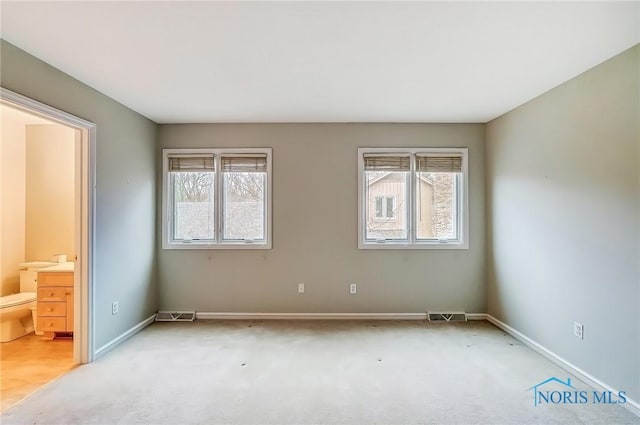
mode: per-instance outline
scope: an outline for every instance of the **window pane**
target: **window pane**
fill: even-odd
[[[457,239],[457,176],[461,173],[435,172],[421,172],[417,174],[416,191],[416,209],[417,239]]]
[[[394,198],[392,197],[387,197],[386,200],[386,217],[393,218],[394,216]]]
[[[265,189],[266,173],[260,172],[224,172],[223,177],[224,193],[223,238],[227,240],[265,240],[265,235],[264,231]]]
[[[376,217],[382,217],[383,205],[383,198],[381,197],[376,197],[375,200],[376,205],[375,207],[376,214],[375,212]]]
[[[170,177],[173,190],[173,199],[174,203],[173,214],[173,240],[212,240],[215,236],[214,203],[214,182],[215,178],[213,172],[171,172]]]
[[[408,172],[395,172],[365,171],[366,230],[365,238],[374,240],[381,239],[404,240],[408,238],[407,202]]]

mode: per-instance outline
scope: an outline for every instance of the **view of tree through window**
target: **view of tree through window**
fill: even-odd
[[[189,240],[196,240],[213,239],[215,234],[214,205],[215,176],[213,172],[172,172],[175,206],[174,229],[174,239]],[[225,199],[224,230],[224,239],[242,240],[246,239],[257,240],[264,239],[264,196],[265,174],[244,172],[239,173],[228,172],[224,174],[224,195]]]
[[[417,230],[417,239],[455,239],[457,235],[456,199],[457,195],[456,182],[456,177],[457,173],[436,173],[422,172],[417,174],[418,183],[417,218],[418,225]]]
[[[264,199],[265,173],[257,172],[223,172],[224,192],[224,239],[241,240],[259,240],[264,239],[264,210],[265,204]]]
[[[171,172],[170,176],[173,188],[174,208],[174,220],[173,239],[180,240],[210,240],[215,238],[214,199],[215,176],[213,172]]]
[[[163,149],[164,192],[163,197],[163,249],[271,249],[270,213],[271,201],[271,148],[242,149],[202,148],[198,149]]]

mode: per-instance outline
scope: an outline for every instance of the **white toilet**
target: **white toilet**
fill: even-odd
[[[34,327],[31,309],[36,307],[37,287],[37,271],[41,268],[53,265],[56,263],[40,262],[34,262],[30,263],[21,263],[19,267],[27,269],[20,271],[20,293],[0,297],[0,342],[6,342],[14,340],[34,331]]]

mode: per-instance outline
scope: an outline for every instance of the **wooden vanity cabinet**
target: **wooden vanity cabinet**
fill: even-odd
[[[45,338],[53,339],[56,332],[73,332],[74,326],[74,272],[38,272],[37,312],[37,330],[43,332]]]

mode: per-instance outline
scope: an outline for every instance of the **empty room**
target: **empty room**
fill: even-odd
[[[0,1],[0,323],[0,422],[13,424],[640,424],[640,1],[604,2],[249,2],[177,1],[29,2]]]

